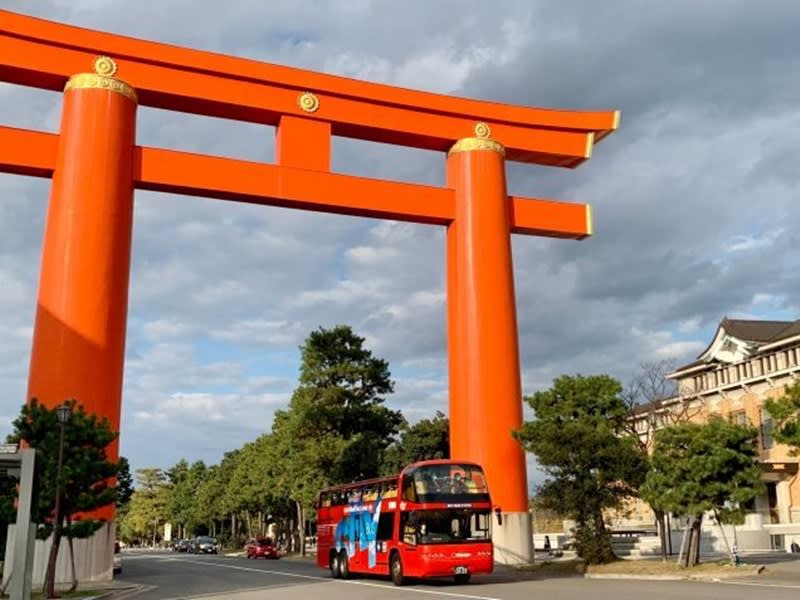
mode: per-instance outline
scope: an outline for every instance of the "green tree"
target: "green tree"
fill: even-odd
[[[740,507],[760,494],[763,485],[758,460],[757,432],[754,427],[738,425],[715,417],[706,424],[690,423],[675,424],[656,432],[650,470],[641,489],[642,496],[646,501],[664,511],[686,515],[691,519],[686,553],[682,544],[680,560],[684,566],[693,566],[699,563],[700,534],[703,514],[707,511],[713,511],[727,545],[727,540],[721,526],[725,522],[742,522],[743,513]]]
[[[577,552],[587,563],[594,564],[616,560],[604,520],[604,510],[621,507],[623,500],[634,493],[646,474],[646,465],[633,437],[623,433],[629,410],[621,394],[621,384],[607,375],[588,376],[558,377],[549,390],[537,392],[525,399],[536,413],[534,419],[524,423],[522,429],[515,434],[527,450],[535,454],[548,477],[537,492],[543,506],[567,515],[576,521],[575,539]]]
[[[774,420],[776,425],[773,431],[774,438],[779,442],[789,445],[791,456],[797,456],[800,452],[800,381],[791,385],[785,386],[784,393],[780,398],[768,400],[763,405]]]
[[[276,474],[275,465],[281,462],[275,451],[275,434],[263,434],[252,442],[245,444],[240,451],[240,456],[231,477],[230,484],[226,490],[223,503],[227,512],[240,514],[243,520],[248,539],[265,533],[266,521],[267,516],[281,513],[285,510],[286,498],[276,491]]]
[[[197,495],[199,487],[206,476],[207,468],[203,461],[196,461],[190,466],[186,459],[181,459],[176,465],[167,470],[166,474],[169,481],[169,488],[165,505],[165,515],[176,527],[176,537],[186,537],[188,532],[194,532],[201,521],[198,515],[198,500]]]
[[[196,515],[198,522],[203,524],[213,536],[224,538],[224,519],[231,518],[231,541],[234,545],[238,545],[238,525],[235,514],[226,510],[226,492],[230,486],[230,482],[239,460],[240,450],[226,452],[219,465],[213,465],[207,469],[205,477],[199,486],[197,493],[197,508]],[[217,528],[218,522],[220,526],[219,532]]]
[[[16,521],[16,513],[15,502],[17,498],[16,485],[17,481],[9,477],[4,477],[0,479],[0,555],[5,556],[5,551],[7,540],[8,526]]]
[[[151,543],[154,547],[157,542],[159,524],[166,520],[166,506],[169,496],[169,490],[167,482],[167,477],[163,470],[158,468],[140,468],[135,471],[137,489],[132,498],[136,498],[137,502],[135,507],[139,513],[134,516],[138,519],[144,516],[149,520],[149,534],[151,538]],[[133,504],[130,509],[133,510]]]
[[[382,472],[387,475],[396,473],[405,466],[410,463],[423,460],[449,458],[449,420],[442,411],[437,411],[434,417],[429,419],[422,419],[413,425],[403,424],[401,431],[400,438],[388,448]]]
[[[120,456],[118,463],[118,470],[116,480],[116,505],[118,509],[124,508],[130,500],[134,490],[133,483],[133,478],[131,474],[129,462],[125,456]]]
[[[293,392],[288,411],[277,411],[273,425],[274,449],[278,468],[275,473],[276,484],[295,504],[297,511],[297,533],[303,554],[306,516],[312,513],[314,500],[320,488],[335,482],[344,482],[378,476],[388,446],[398,433],[404,420],[400,412],[389,409],[384,404],[384,396],[394,391],[387,361],[375,357],[364,345],[364,338],[355,334],[349,326],[340,325],[330,329],[320,328],[309,335],[301,349],[300,386]]]
[[[64,446],[60,485],[60,515],[69,526],[53,522],[56,494],[58,453],[61,428],[54,409],[49,409],[33,398],[30,403],[22,407],[20,415],[13,423],[14,429],[13,438],[24,442],[37,450],[39,493],[33,516],[35,522],[40,524],[36,535],[44,540],[53,534],[53,541],[47,565],[44,588],[46,593],[53,594],[55,565],[62,535],[66,534],[71,543],[72,537],[88,537],[103,525],[103,521],[84,518],[80,523],[74,520],[74,515],[93,511],[115,502],[115,489],[108,483],[118,472],[118,464],[107,459],[106,448],[117,436],[107,419],[87,414],[82,406],[74,400],[69,401],[71,412],[69,421],[64,427]]]
[[[678,367],[674,360],[662,360],[657,362],[642,362],[623,393],[630,412],[626,425],[626,433],[638,440],[638,447],[644,460],[649,464],[651,447],[656,429],[670,423],[687,422],[699,413],[699,409],[693,408],[690,403],[672,404],[665,408],[664,401],[675,396],[677,392],[677,383],[667,377]],[[666,560],[668,555],[667,539],[671,534],[667,528],[666,513],[655,506],[649,505],[654,513],[659,536],[662,560]]]

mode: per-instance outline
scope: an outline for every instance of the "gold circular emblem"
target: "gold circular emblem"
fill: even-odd
[[[107,56],[98,56],[93,63],[94,71],[99,75],[107,77],[113,77],[116,73],[118,68],[114,60]]]
[[[484,122],[478,122],[474,128],[475,135],[480,138],[486,138],[490,137],[491,133],[491,129],[490,129],[489,125]]]
[[[299,96],[298,100],[298,104],[301,109],[305,112],[312,113],[318,110],[320,103],[319,99],[311,92],[305,92]]]

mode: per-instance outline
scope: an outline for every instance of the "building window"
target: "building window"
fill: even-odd
[[[731,413],[731,420],[734,424],[742,426],[746,426],[748,423],[746,412],[743,410],[742,410]]]
[[[760,425],[761,445],[762,449],[769,449],[773,447],[773,422],[772,418],[766,410],[762,408],[760,411],[760,419],[761,423]]]

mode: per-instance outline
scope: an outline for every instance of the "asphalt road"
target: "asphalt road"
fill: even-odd
[[[719,582],[701,582],[604,579],[526,577],[503,569],[490,576],[476,576],[470,584],[459,586],[449,581],[424,582],[398,588],[385,579],[363,578],[345,581],[331,579],[326,571],[317,568],[311,561],[298,559],[263,560],[255,561],[241,557],[205,556],[165,553],[126,553],[122,554],[123,572],[116,584],[129,587],[115,591],[114,599],[157,600],[174,600],[191,598],[245,600],[265,599],[366,600],[378,599],[397,600],[527,600],[534,598],[565,600],[664,600],[678,598],[693,600],[721,599],[730,600],[796,600],[800,591],[800,562],[769,566],[769,575],[747,579],[731,579]]]

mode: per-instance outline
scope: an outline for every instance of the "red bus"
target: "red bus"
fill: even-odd
[[[492,573],[493,567],[493,548],[491,537],[492,504],[484,473],[480,465],[462,461],[433,460],[410,464],[398,475],[336,486],[320,491],[317,506],[317,566],[330,570],[333,578],[347,578],[356,573],[390,575],[395,585],[403,585],[409,578],[454,577],[456,583],[467,583],[472,574]]]

